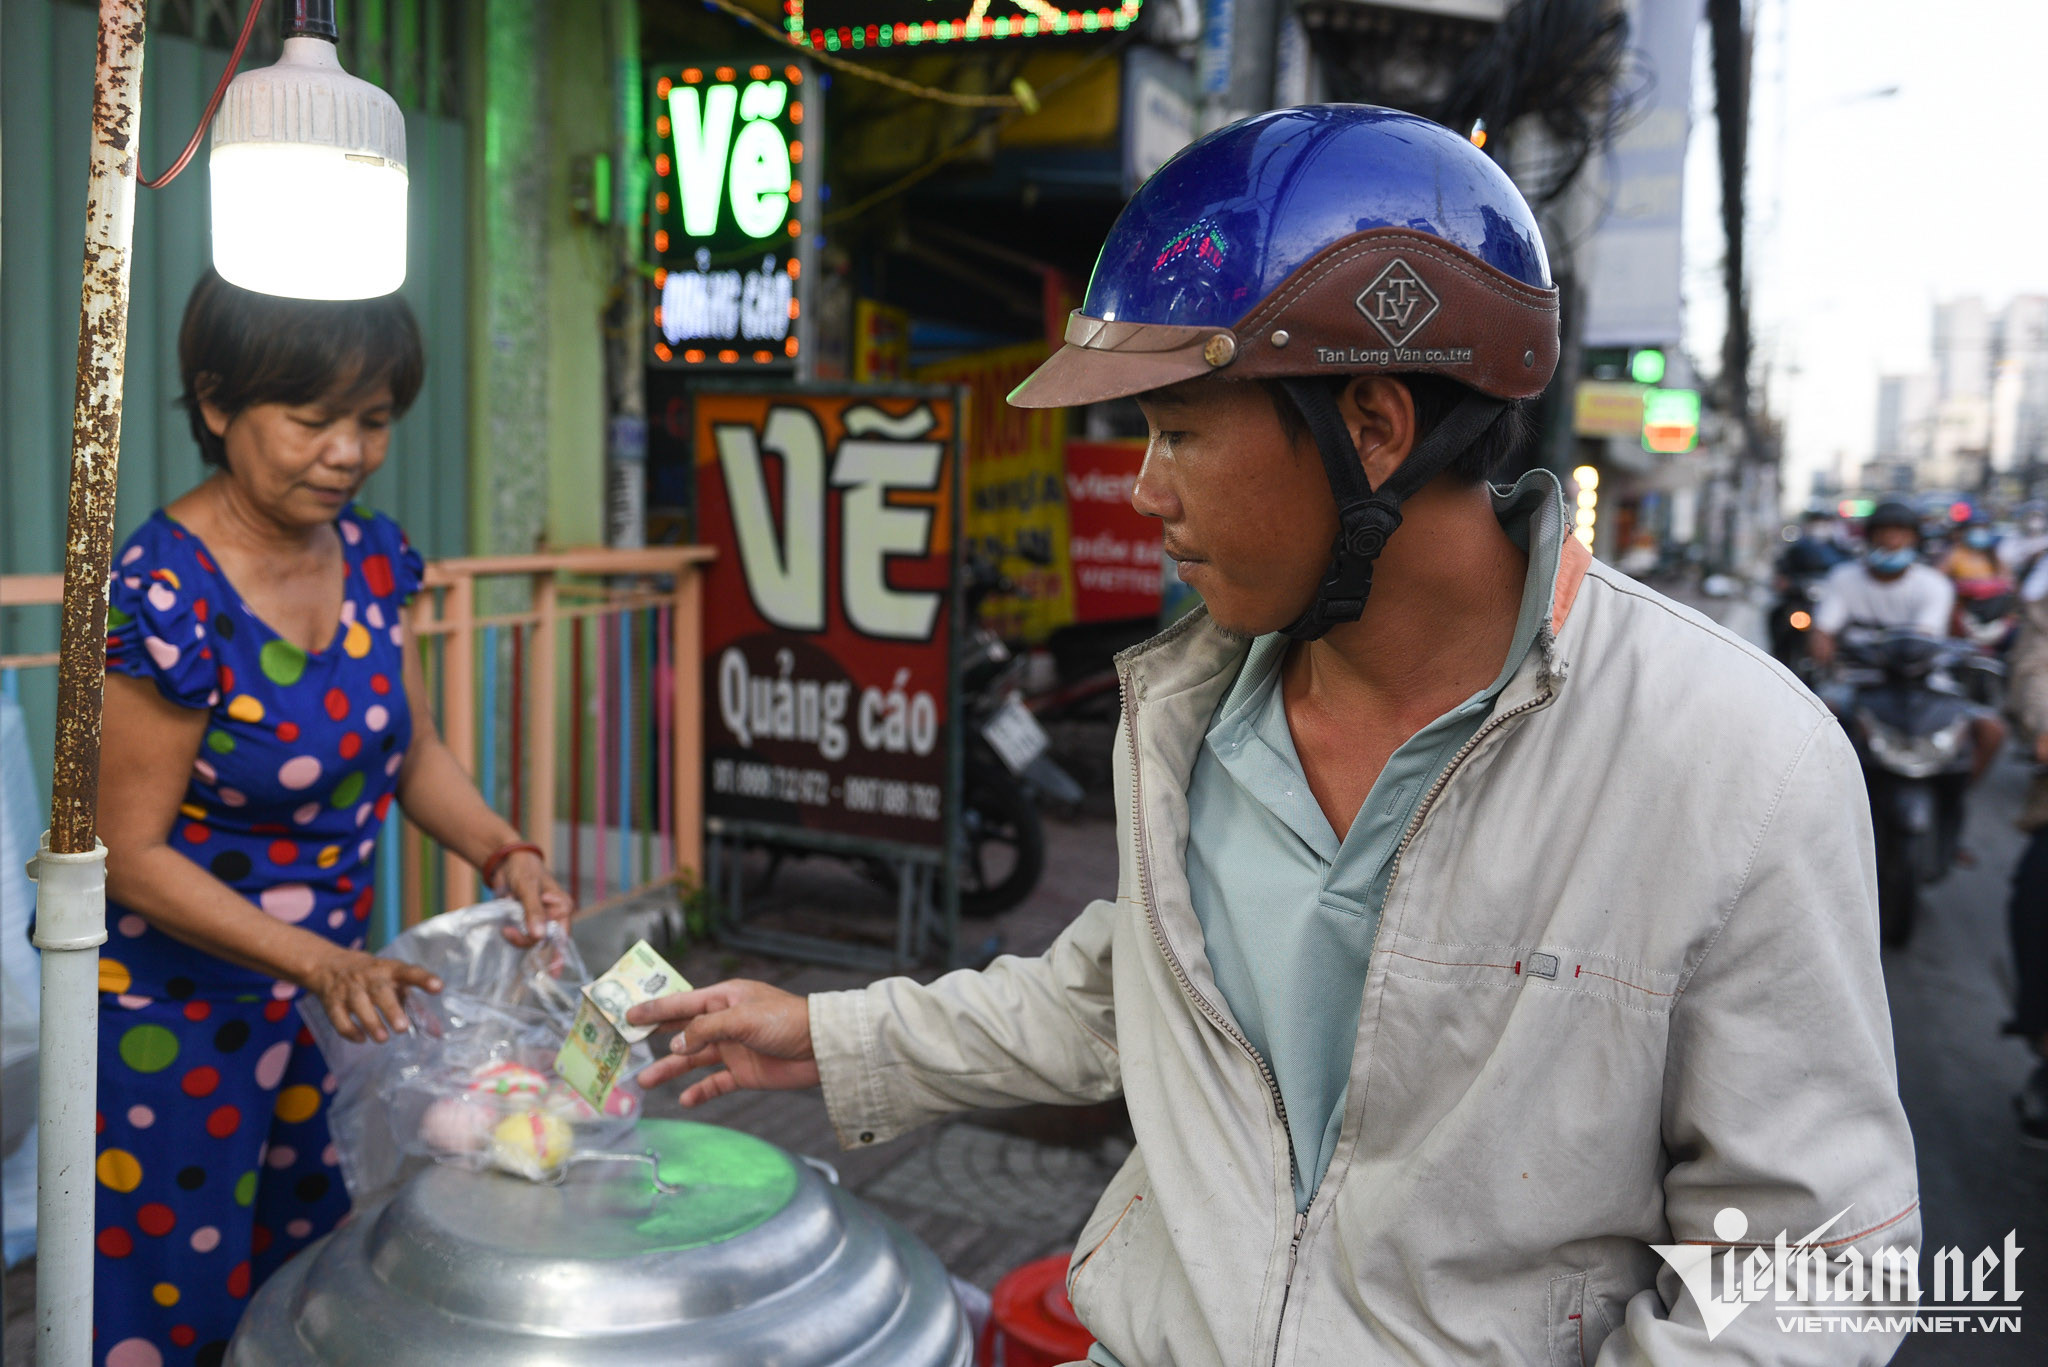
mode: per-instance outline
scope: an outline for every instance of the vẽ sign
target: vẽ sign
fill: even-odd
[[[957,537],[958,415],[950,392],[929,389],[907,397],[810,393],[700,393],[693,404],[700,540],[719,549],[705,591],[706,809],[712,816],[943,850],[952,752],[950,690]]]
[[[655,181],[649,215],[652,253],[657,263],[650,349],[656,366],[788,370],[804,355],[808,297],[805,268],[810,259],[816,203],[816,156],[806,160],[806,128],[815,147],[816,107],[806,109],[807,71],[801,63],[683,66],[654,77],[651,102]]]

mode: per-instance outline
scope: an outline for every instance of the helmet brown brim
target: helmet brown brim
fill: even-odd
[[[1211,373],[1234,355],[1235,341],[1228,329],[1104,321],[1075,312],[1069,318],[1065,344],[1008,395],[1010,405],[1021,408],[1057,408],[1083,405],[1136,395]]]
[[[1069,317],[1065,344],[1008,397],[1021,408],[1067,407],[1131,396],[1209,374],[1238,379],[1361,374],[1440,374],[1493,397],[1514,400],[1540,396],[1553,374],[1559,355],[1557,290],[1526,285],[1433,236],[1403,228],[1364,230],[1332,244],[1305,262],[1276,290],[1228,328],[1103,320],[1076,312]],[[1395,279],[1408,310],[1399,324],[1374,317],[1377,290]]]

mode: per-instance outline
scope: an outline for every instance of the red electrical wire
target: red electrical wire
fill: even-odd
[[[168,185],[188,166],[213,119],[250,41],[263,0],[252,0],[227,66],[206,106],[198,125],[180,156],[160,177],[152,179],[138,175],[138,184],[145,188],[158,189]]]

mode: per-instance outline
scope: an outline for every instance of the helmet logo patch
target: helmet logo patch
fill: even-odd
[[[1360,311],[1394,347],[1403,346],[1427,324],[1440,308],[1440,300],[1421,277],[1404,259],[1396,258],[1358,295],[1355,302]]]

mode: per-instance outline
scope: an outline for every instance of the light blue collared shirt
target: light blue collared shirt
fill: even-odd
[[[1491,713],[1496,698],[1522,664],[1547,614],[1562,547],[1562,491],[1554,475],[1539,469],[1493,497],[1505,531],[1530,556],[1519,612],[1506,660],[1494,682],[1413,735],[1393,753],[1340,841],[1310,790],[1293,743],[1279,681],[1289,639],[1278,634],[1258,638],[1212,722],[1189,783],[1190,831],[1186,858],[1192,898],[1215,979],[1232,1015],[1273,1071],[1285,1106],[1294,1159],[1296,1209],[1305,1210],[1330,1162],[1341,1124],[1363,987],[1397,847],[1425,793]],[[1531,545],[1532,526],[1552,529]],[[1546,501],[1556,516],[1538,517]]]

